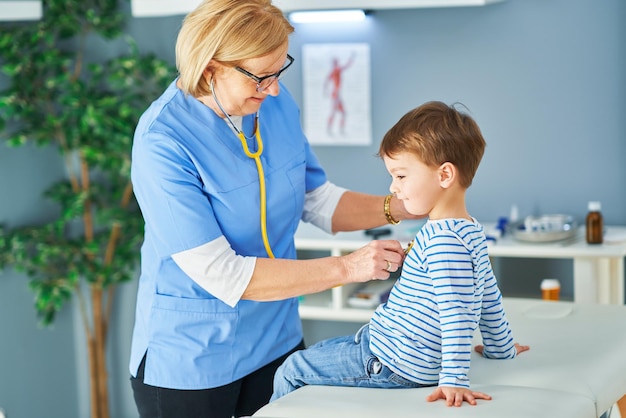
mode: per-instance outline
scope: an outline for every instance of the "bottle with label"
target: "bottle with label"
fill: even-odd
[[[603,241],[603,218],[601,212],[601,203],[597,201],[590,201],[588,204],[588,213],[586,219],[586,239],[587,243],[592,244],[601,244]]]

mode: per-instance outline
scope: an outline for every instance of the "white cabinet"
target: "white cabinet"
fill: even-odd
[[[371,10],[384,9],[440,7],[483,6],[488,4],[500,2],[505,0],[357,0],[274,0],[273,3],[282,10],[286,12],[301,10],[320,10],[357,8]],[[201,0],[131,0],[132,15],[136,17],[144,17],[178,15],[187,14],[200,4]]]
[[[201,0],[178,0],[174,1],[170,0],[131,0],[131,14],[135,17],[149,17],[164,16],[185,15],[197,7],[201,2]]]
[[[347,300],[350,295],[356,288],[355,283],[334,288],[328,291],[302,297],[299,310],[301,318],[309,319],[354,322],[367,322],[373,313],[373,309],[356,308],[352,308],[347,305]]]
[[[605,243],[598,245],[589,245],[584,240],[584,228],[580,228],[576,239],[550,243],[526,243],[517,241],[508,235],[489,245],[489,257],[542,258],[569,259],[573,260],[574,303],[624,304],[624,258],[626,254],[626,226],[606,226]],[[352,308],[348,306],[347,300],[359,284],[350,284],[312,295],[306,295],[301,299],[300,312],[302,319],[312,319],[363,322],[368,321],[372,313],[371,309]],[[330,235],[309,224],[301,223],[296,234],[295,245],[298,250],[317,250],[333,256],[338,256],[355,250],[367,244],[370,239],[361,231]],[[388,227],[394,232],[390,239],[398,239],[405,247],[423,223],[403,221],[401,225]],[[492,225],[484,222],[483,226],[488,230]]]
[[[41,0],[24,0],[20,1],[0,1],[0,21],[15,21],[38,20],[42,18],[42,4]]]
[[[482,6],[503,1],[504,0],[313,0],[274,0],[273,3],[284,11],[287,12],[299,10],[318,10],[341,9],[366,9],[370,10],[385,9],[401,9],[422,8],[445,7]]]
[[[350,296],[361,284],[356,283],[337,287],[317,294],[302,296],[300,304],[300,314],[303,319],[331,320],[353,322],[368,322],[374,309],[353,308],[348,305],[347,301]],[[296,234],[295,243],[297,250],[303,250],[322,251],[328,255],[339,256],[358,249],[367,244],[371,239],[361,231],[339,233],[335,235],[328,234],[309,224],[301,223]],[[389,227],[393,232],[393,239],[398,239],[405,247],[413,237],[423,222],[417,222],[413,223],[404,221],[401,227]],[[380,237],[385,240],[388,237]]]

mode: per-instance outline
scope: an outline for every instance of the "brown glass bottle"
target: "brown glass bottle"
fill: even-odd
[[[588,204],[588,213],[586,219],[586,239],[587,243],[592,244],[601,244],[603,241],[603,218],[601,212],[601,203],[597,201],[590,201]]]

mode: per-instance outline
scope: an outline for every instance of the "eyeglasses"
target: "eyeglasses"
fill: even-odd
[[[281,78],[284,72],[293,64],[294,58],[287,54],[287,61],[283,68],[276,73],[261,77],[255,75],[238,66],[234,67],[234,69],[240,72],[256,82],[256,91],[261,92],[265,90],[275,81]]]

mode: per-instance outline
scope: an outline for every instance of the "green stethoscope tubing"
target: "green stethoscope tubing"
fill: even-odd
[[[267,230],[267,211],[266,188],[264,172],[263,166],[260,158],[263,151],[263,143],[260,132],[259,119],[259,112],[257,111],[255,117],[255,136],[257,144],[257,148],[256,152],[251,152],[249,148],[243,131],[236,126],[228,114],[221,105],[215,94],[213,79],[211,79],[210,84],[212,96],[220,109],[230,123],[237,135],[242,145],[243,151],[247,157],[254,160],[257,169],[259,181],[260,203],[260,222],[262,238],[265,249],[270,258],[275,258],[269,242]]]

